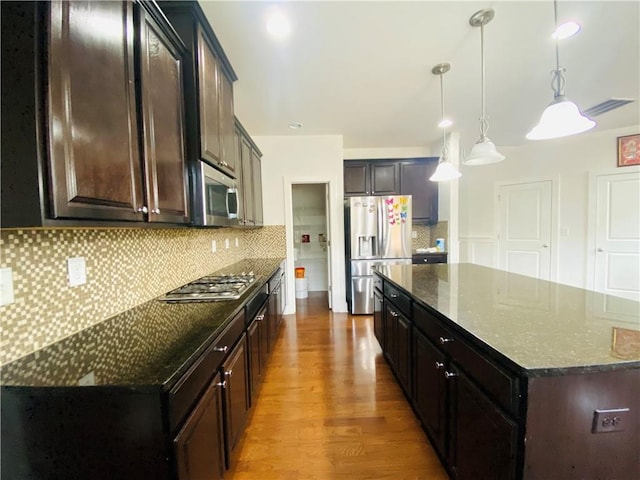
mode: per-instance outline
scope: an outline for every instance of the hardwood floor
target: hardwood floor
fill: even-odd
[[[284,480],[423,479],[436,480],[448,478],[384,359],[373,333],[372,317],[330,313],[326,305],[326,294],[311,292],[308,299],[297,301],[297,315],[286,316],[250,420],[238,447],[232,467],[225,477],[234,480]]]

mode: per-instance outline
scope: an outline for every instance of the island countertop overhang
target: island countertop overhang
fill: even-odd
[[[463,334],[467,339],[498,356],[526,376],[541,376],[604,371],[617,369],[640,368],[640,303],[591,291],[472,264],[438,264],[434,265],[399,265],[378,267],[376,274],[408,294],[415,303],[444,319],[450,327]]]

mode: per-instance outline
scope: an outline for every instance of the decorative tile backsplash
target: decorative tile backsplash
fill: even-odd
[[[285,226],[269,226],[255,230],[223,229],[48,229],[0,230],[0,268],[11,268],[13,272],[14,303],[0,307],[0,364],[4,364],[151,299],[194,279],[246,258],[285,257]],[[69,287],[66,259],[73,257],[84,257],[86,262],[87,284]],[[212,254],[212,241],[216,242],[217,252]],[[225,249],[225,239],[230,245]]]
[[[448,221],[442,221],[433,226],[419,225],[413,225],[412,230],[416,232],[418,238],[412,238],[412,249],[415,253],[416,248],[424,248],[435,247],[436,238],[445,238],[445,249],[448,249]]]

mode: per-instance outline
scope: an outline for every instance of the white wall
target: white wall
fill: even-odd
[[[335,312],[347,312],[345,285],[344,243],[343,182],[343,143],[341,135],[312,136],[258,136],[252,137],[263,153],[262,166],[264,217],[264,225],[285,225],[287,241],[287,290],[287,307],[285,313],[295,313],[295,297],[293,236],[291,202],[291,185],[302,183],[328,183],[330,190],[330,209],[329,216],[332,243],[331,256],[332,307]]]
[[[588,234],[588,194],[589,172],[616,168],[617,150],[617,137],[640,132],[640,126],[615,130],[590,132],[560,139],[530,142],[520,147],[498,147],[507,157],[505,161],[494,165],[461,167],[459,223],[461,244],[461,261],[472,261],[497,267],[496,255],[497,223],[495,216],[496,185],[506,182],[524,182],[547,179],[551,179],[558,190],[558,204],[553,206],[557,213],[557,237],[553,239],[553,245],[556,249],[557,265],[553,266],[558,275],[551,280],[575,286],[586,287],[587,244]]]

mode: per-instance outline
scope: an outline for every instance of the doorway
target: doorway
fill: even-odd
[[[296,298],[306,298],[310,292],[327,292],[328,306],[331,310],[331,262],[329,208],[329,195],[327,183],[293,183],[291,187],[294,265],[297,268],[304,267],[304,280],[296,279]]]

